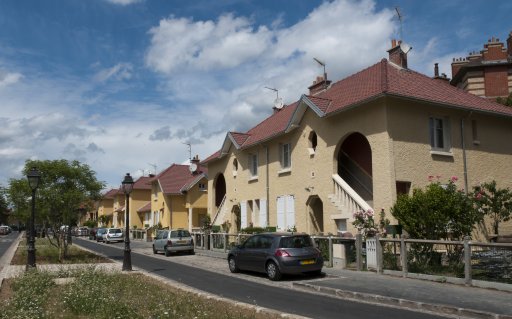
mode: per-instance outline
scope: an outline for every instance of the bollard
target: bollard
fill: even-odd
[[[408,269],[407,258],[408,260],[407,253],[407,247],[405,242],[405,238],[403,235],[400,239],[400,251],[402,267],[402,274],[404,278],[407,277]]]
[[[224,252],[227,252],[227,233],[224,233]]]
[[[333,245],[332,236],[330,235],[328,239],[328,256],[329,258],[328,267],[333,267]]]

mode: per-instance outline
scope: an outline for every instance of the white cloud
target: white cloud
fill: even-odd
[[[132,4],[137,3],[142,1],[144,0],[105,0],[108,2],[118,5],[123,5],[123,6]]]
[[[17,83],[23,76],[21,73],[16,73],[2,72],[0,69],[0,89],[9,85]]]
[[[112,67],[103,69],[97,72],[93,79],[99,82],[104,82],[110,79],[114,79],[119,81],[131,79],[133,70],[132,64],[128,63],[118,63]]]

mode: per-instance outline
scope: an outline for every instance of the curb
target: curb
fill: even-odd
[[[0,259],[0,289],[1,289],[3,282],[5,278],[5,273],[4,271],[5,267],[9,265],[23,237],[24,232],[19,232],[18,237],[14,239],[12,243],[5,253]]]
[[[323,287],[305,283],[300,283],[294,282],[291,287],[306,291],[318,293],[352,301],[369,303],[395,307],[437,314],[448,315],[446,316],[480,319],[512,319],[512,316],[487,312],[464,308],[460,308],[452,306],[439,304],[434,304],[415,301],[372,294],[349,291],[327,287]]]

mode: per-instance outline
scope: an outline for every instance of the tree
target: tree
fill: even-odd
[[[500,223],[510,220],[512,216],[512,193],[509,188],[501,189],[497,188],[496,180],[491,182],[482,184],[473,188],[473,196],[475,207],[482,217],[479,225],[484,235],[488,236],[490,232],[485,221],[484,217],[489,217],[491,221],[491,225],[493,234],[498,235],[499,233],[499,227]]]
[[[462,240],[464,236],[470,236],[476,224],[480,221],[481,217],[473,208],[471,199],[462,191],[457,190],[455,183],[457,177],[452,177],[448,184],[442,185],[439,181],[433,182],[427,186],[425,190],[419,189],[414,189],[412,196],[404,195],[400,196],[391,210],[392,215],[396,218],[403,227],[412,238],[436,240],[449,238],[458,240]]]
[[[97,181],[95,174],[89,166],[78,161],[56,160],[35,161],[27,160],[23,172],[23,176],[34,166],[41,172],[42,177],[36,193],[36,223],[43,226],[43,229],[50,228],[54,234],[61,234],[50,239],[52,244],[59,248],[61,260],[67,256],[67,249],[68,243],[60,231],[62,225],[75,225],[79,218],[77,211],[81,208],[92,209],[91,205],[93,201],[100,198],[100,192],[105,183]],[[8,197],[13,205],[15,214],[21,219],[28,220],[31,191],[26,178],[18,179],[11,179],[9,183]]]
[[[5,197],[5,191],[4,189],[0,187],[0,224],[8,224],[9,210],[9,209],[6,198]]]

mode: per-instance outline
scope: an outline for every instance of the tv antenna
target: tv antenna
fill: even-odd
[[[185,143],[181,143],[187,145],[188,147],[189,157],[189,161],[191,161],[191,143],[187,142],[183,142]]]
[[[282,98],[279,97],[279,91],[278,89],[265,86],[266,89],[271,90],[275,92],[276,92],[276,98],[274,102],[274,107],[277,109],[281,109],[283,107],[283,103]]]
[[[156,164],[148,163],[148,166],[149,164],[152,168],[153,166],[155,176],[157,173],[157,165]]]
[[[318,59],[314,57],[313,58],[317,63],[323,67],[324,86],[326,89],[327,87],[327,80],[326,67],[326,63],[321,61]]]
[[[400,35],[400,41],[404,40],[403,39],[403,17],[401,13],[400,14],[400,9],[397,5],[395,8],[400,25],[400,32],[399,37]]]

